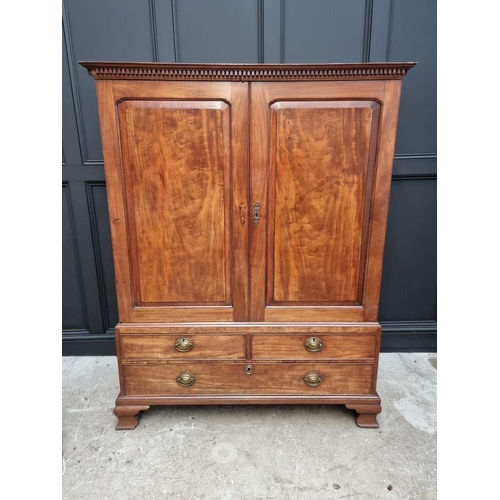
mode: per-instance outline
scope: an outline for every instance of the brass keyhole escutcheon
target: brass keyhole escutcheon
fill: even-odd
[[[183,338],[178,338],[174,343],[174,348],[180,352],[186,352],[190,351],[193,347],[194,344],[192,340],[188,338],[182,337]]]
[[[323,343],[321,339],[317,337],[310,337],[305,341],[304,345],[307,350],[311,352],[317,352],[323,349]]]
[[[322,381],[322,378],[320,374],[316,372],[310,372],[305,375],[303,379],[305,384],[311,387],[314,387],[319,386]]]
[[[253,205],[253,221],[255,226],[257,227],[259,223],[260,219],[260,204],[257,202],[256,201]]]
[[[244,369],[245,374],[250,375],[254,373],[254,366],[252,365],[246,365]]]
[[[180,373],[176,379],[177,383],[182,386],[185,387],[191,386],[195,381],[195,377],[190,373],[186,372],[187,373]]]

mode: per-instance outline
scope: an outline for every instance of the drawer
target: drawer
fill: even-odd
[[[124,385],[125,395],[130,396],[163,395],[191,395],[202,394],[232,395],[236,394],[253,395],[271,394],[278,395],[305,395],[370,394],[372,385],[373,363],[252,363],[253,374],[246,374],[247,363],[237,363],[202,363],[123,364]],[[304,378],[309,373],[318,373],[322,379],[319,385],[311,387],[305,383]],[[191,382],[189,376],[195,378],[191,385],[181,386],[176,379],[186,373],[185,383]],[[310,377],[310,382],[314,382],[314,377]]]
[[[245,335],[233,334],[220,335],[204,334],[183,335],[179,334],[171,335],[140,335],[121,335],[120,338],[122,359],[154,359],[177,360],[181,361],[187,359],[246,359],[246,344]],[[178,346],[179,350],[174,346],[178,340]]]
[[[252,359],[259,360],[294,360],[346,359],[375,358],[376,336],[372,334],[314,334],[252,335],[251,341],[252,351]]]

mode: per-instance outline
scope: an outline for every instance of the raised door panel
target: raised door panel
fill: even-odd
[[[248,203],[244,181],[248,166],[247,138],[248,134],[246,93],[242,86],[234,89],[234,84],[158,82],[150,83],[118,82],[112,86],[115,127],[119,146],[118,156],[113,154],[111,137],[104,147],[110,149],[108,159],[120,158],[120,162],[106,165],[108,188],[118,203],[117,210],[110,209],[111,222],[115,227],[114,246],[127,245],[127,254],[118,254],[117,277],[121,321],[220,321],[243,320],[247,318],[247,231],[238,217],[232,217],[232,211],[240,212],[239,205]],[[121,212],[126,222],[122,232],[115,229],[121,226]],[[109,106],[101,114],[111,117]],[[124,277],[124,283],[120,282],[119,273]]]
[[[252,146],[252,203],[259,203],[260,211],[259,225],[253,225],[251,242],[252,319],[258,321],[352,321],[375,320],[376,316],[387,202],[395,127],[394,118],[397,114],[397,97],[387,90],[385,82],[346,82],[336,82],[252,84]]]
[[[371,178],[369,174],[373,172],[374,149],[377,133],[380,104],[372,101],[281,101],[271,105],[270,178],[269,199],[270,227],[268,261],[272,272],[268,273],[267,304],[328,305],[359,305],[363,272],[362,240],[366,240],[366,199],[371,187]]]
[[[231,283],[230,179],[229,106],[221,101],[155,101],[127,100],[118,105],[124,161],[123,165],[129,220],[136,305],[231,305],[232,294]]]

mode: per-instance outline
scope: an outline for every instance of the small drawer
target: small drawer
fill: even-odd
[[[219,335],[203,334],[183,335],[179,334],[171,335],[130,335],[120,335],[121,359],[158,359],[173,360],[196,359],[230,359],[235,360],[246,358],[246,343],[244,335],[234,334]]]
[[[373,363],[280,363],[196,363],[187,363],[140,364],[124,363],[123,368],[125,394],[131,396],[207,395],[205,394],[220,395],[326,395],[369,394],[372,386]]]
[[[371,359],[375,358],[376,338],[375,334],[290,334],[278,335],[254,334],[251,339],[252,353],[252,359],[259,360],[305,360],[336,359]]]

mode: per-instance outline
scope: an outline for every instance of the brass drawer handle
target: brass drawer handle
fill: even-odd
[[[323,346],[323,342],[320,338],[316,337],[310,337],[305,341],[304,346],[308,351],[313,352],[317,352],[322,350]]]
[[[176,380],[178,384],[184,387],[187,387],[192,385],[195,381],[195,377],[190,373],[186,372],[187,373],[182,373],[178,376]]]
[[[315,387],[320,385],[322,381],[322,378],[320,374],[315,372],[310,372],[305,375],[303,379],[305,384],[311,387]]]
[[[240,222],[242,226],[244,226],[246,222],[246,212],[247,208],[244,202],[239,205],[240,213]]]
[[[186,352],[190,351],[193,347],[193,342],[191,339],[182,337],[184,338],[178,338],[174,343],[174,345],[175,349],[181,352]]]

